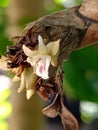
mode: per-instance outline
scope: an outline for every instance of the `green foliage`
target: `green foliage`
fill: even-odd
[[[0,130],[7,130],[8,128],[8,124],[5,120],[7,119],[10,114],[12,110],[12,108],[11,104],[8,100],[10,94],[10,90],[8,89],[6,90],[5,90],[2,92],[0,92]]]
[[[62,4],[62,2],[66,1],[64,0],[55,0],[56,3],[61,4]]]
[[[11,106],[10,102],[6,101],[4,102],[3,100],[1,104],[0,102],[0,119],[3,120],[5,119],[10,115],[11,111]]]
[[[76,6],[77,4],[77,6],[82,4],[82,1],[84,0],[56,0],[54,1],[58,4],[62,4],[65,5],[66,8],[68,6],[66,5],[71,6]]]
[[[5,90],[4,92],[0,93],[0,102],[2,105],[2,102],[7,100],[10,94],[10,93],[9,89]]]
[[[77,5],[81,5],[83,1],[84,0],[75,0],[75,1]]]
[[[93,47],[88,47],[84,49],[79,50],[72,53],[68,61],[64,63],[64,66],[65,76],[66,74],[65,79],[70,85],[70,86],[73,90],[76,95],[77,98],[79,99],[93,101],[98,102],[98,60],[96,59],[98,56],[98,51],[95,47],[91,46]],[[66,89],[66,86],[65,87]]]
[[[5,7],[8,6],[9,2],[9,0],[0,0],[0,5],[1,7]]]
[[[4,121],[0,120],[0,130],[8,130],[8,123],[7,123]]]
[[[6,47],[12,43],[8,40],[8,38],[6,32],[6,28],[7,20],[5,15],[5,11],[4,8],[0,8],[0,54],[5,55],[6,55]]]

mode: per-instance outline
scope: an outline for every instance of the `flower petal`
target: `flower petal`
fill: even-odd
[[[20,86],[18,90],[18,93],[21,93],[26,86],[26,81],[25,83],[26,77],[26,71],[25,68],[21,75],[21,79]]]
[[[13,79],[11,80],[14,82],[20,81],[22,79],[16,75],[15,75]]]
[[[57,67],[57,56],[52,56],[51,59],[51,65],[55,67],[56,65]]]
[[[49,78],[48,74],[48,70],[50,65],[51,57],[49,56],[43,56],[39,62],[38,63],[36,70],[36,75],[38,75],[38,76],[43,78],[44,79],[48,79]]]
[[[30,89],[35,86],[35,83],[37,79],[36,73],[35,75],[34,71],[32,67],[28,67],[26,71],[27,71],[26,78],[26,89]]]
[[[40,54],[36,55],[32,57],[28,57],[27,59],[27,62],[31,64],[31,66],[35,66],[41,59],[44,55]]]
[[[58,41],[51,42],[46,45],[47,48],[50,55],[52,56],[56,55],[59,50],[59,46],[60,40],[56,40]]]
[[[32,50],[27,47],[24,45],[22,47],[24,52],[26,56],[32,57],[36,55],[38,52],[38,50]]]
[[[47,54],[48,51],[45,45],[44,44],[42,37],[39,35],[38,38],[38,43],[39,41],[38,48],[39,53],[43,54]]]
[[[32,89],[30,89],[26,91],[26,96],[28,100],[29,100],[34,93],[34,90]]]

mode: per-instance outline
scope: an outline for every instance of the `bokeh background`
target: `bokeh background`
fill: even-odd
[[[64,62],[63,66],[65,74],[64,81],[64,94],[65,104],[70,111],[74,114],[78,121],[80,126],[80,130],[98,130],[98,59],[97,61],[98,55],[98,44],[79,50],[74,51],[70,56],[68,61]],[[12,83],[11,78],[6,72],[0,70],[0,130],[54,130],[54,129],[58,130],[62,130],[63,128],[60,122],[59,118],[52,119],[44,117],[41,113],[41,110],[47,103],[43,101],[37,95],[33,96],[28,102],[25,96],[25,92],[18,94],[17,91],[19,83]],[[75,6],[80,6],[83,0],[0,0],[0,54],[6,56],[6,52],[7,46],[14,44],[10,40],[13,36],[17,36],[21,34],[21,32],[28,23],[37,20],[38,18],[66,8],[66,9]]]

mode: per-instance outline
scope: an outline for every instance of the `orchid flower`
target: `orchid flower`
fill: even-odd
[[[41,36],[39,34],[38,39],[38,43],[39,41],[38,48],[37,50],[32,50],[27,47],[24,45],[23,46],[23,50],[25,54],[27,57],[27,62],[31,64],[31,66],[33,66],[34,71],[36,74],[38,76],[44,79],[48,79],[49,78],[49,74],[48,73],[50,64],[53,66],[57,66],[57,61],[59,49],[59,44],[60,40],[59,40],[52,42],[51,42],[46,45],[45,45],[43,40]]]

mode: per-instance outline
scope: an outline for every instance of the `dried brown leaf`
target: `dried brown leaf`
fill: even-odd
[[[70,111],[69,113],[69,110],[64,106],[61,95],[57,94],[53,102],[48,106],[42,110],[42,113],[47,116],[53,118],[59,115],[61,117],[62,123],[64,127],[65,130],[78,130],[78,125],[77,121],[73,115],[72,115]]]
[[[65,107],[63,103],[62,98],[61,99],[61,106],[59,114],[60,116],[65,129],[66,130],[78,130],[79,128],[78,127],[78,123],[74,116],[70,113],[72,112],[68,112],[70,111]]]

